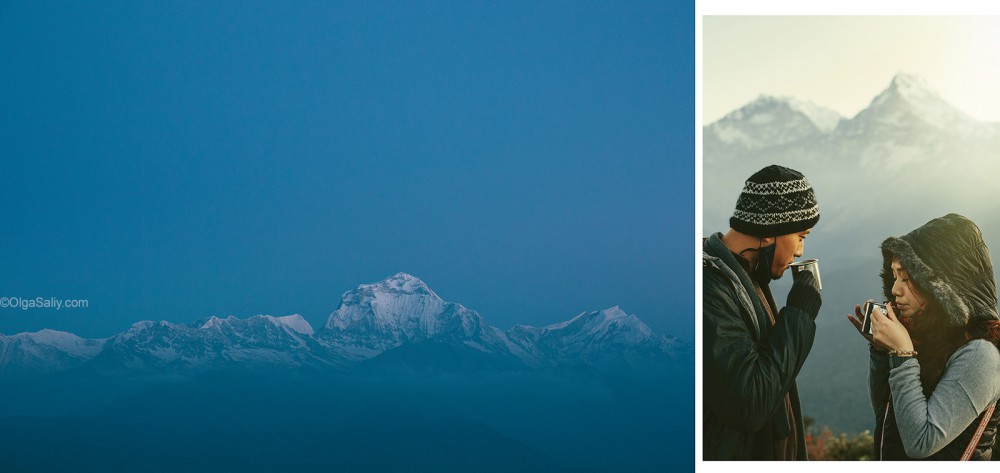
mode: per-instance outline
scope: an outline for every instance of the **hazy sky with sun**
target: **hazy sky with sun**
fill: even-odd
[[[987,121],[1000,121],[1000,33],[1000,17],[915,16],[705,16],[703,26],[703,125],[711,123],[763,94],[795,97],[832,109],[849,118],[867,106],[874,97],[887,87],[895,73],[904,72],[921,76],[949,102],[974,118]]]

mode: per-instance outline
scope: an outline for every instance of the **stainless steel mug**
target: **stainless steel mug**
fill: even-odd
[[[797,261],[790,264],[791,269],[794,277],[801,271],[808,271],[812,273],[817,282],[819,290],[822,290],[822,286],[818,262],[818,259],[809,259],[801,261]]]

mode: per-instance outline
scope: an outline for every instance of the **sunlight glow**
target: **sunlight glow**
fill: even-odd
[[[1000,17],[844,16],[720,16],[704,18],[704,99],[703,124],[708,124],[741,107],[762,94],[796,97],[837,111],[848,119],[867,106],[874,97],[888,86],[894,75],[903,72],[920,75],[951,104],[978,120],[1000,122],[1000,33]]]

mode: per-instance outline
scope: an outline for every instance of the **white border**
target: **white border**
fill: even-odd
[[[695,240],[696,244],[695,275],[695,396],[695,409],[694,448],[696,471],[708,463],[702,463],[703,453],[703,395],[702,384],[703,362],[701,343],[703,339],[702,314],[702,267],[701,258],[703,218],[703,153],[702,132],[703,68],[702,58],[703,38],[703,17],[702,12],[703,2],[698,0],[695,6],[695,45],[696,49],[695,62],[695,165]]]
[[[982,0],[843,0],[835,2],[822,0],[696,0],[695,9],[696,20],[695,93],[695,213],[696,256],[695,287],[695,422],[694,435],[696,471],[732,473],[733,469],[755,471],[765,470],[769,473],[788,471],[842,471],[846,468],[884,472],[900,465],[886,465],[879,462],[761,462],[703,462],[703,417],[702,372],[703,362],[701,343],[703,331],[702,320],[702,279],[701,248],[703,222],[703,145],[702,141],[703,69],[703,16],[728,15],[863,15],[908,16],[924,15],[929,16],[1000,15],[1000,1]],[[988,462],[967,462],[953,467],[969,471],[985,471],[994,469]],[[906,471],[929,471],[936,466],[933,462],[916,462],[906,464]],[[725,231],[726,227],[711,231]],[[719,222],[720,227],[727,222]]]
[[[701,15],[709,16],[716,15],[885,15],[889,16],[984,15],[1000,15],[1000,2],[988,0],[845,0],[838,1],[823,0],[699,0]],[[696,5],[696,14],[700,11]]]

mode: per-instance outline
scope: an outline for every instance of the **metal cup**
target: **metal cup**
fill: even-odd
[[[812,273],[817,282],[818,288],[822,291],[822,286],[819,268],[817,259],[809,259],[801,261],[797,261],[790,264],[793,276],[797,276],[800,271],[807,271]]]
[[[871,315],[874,307],[878,307],[884,315],[888,313],[885,304],[879,304],[870,299],[864,303],[862,310],[864,320],[863,321],[862,331],[872,336],[873,333],[872,328],[872,319]]]

